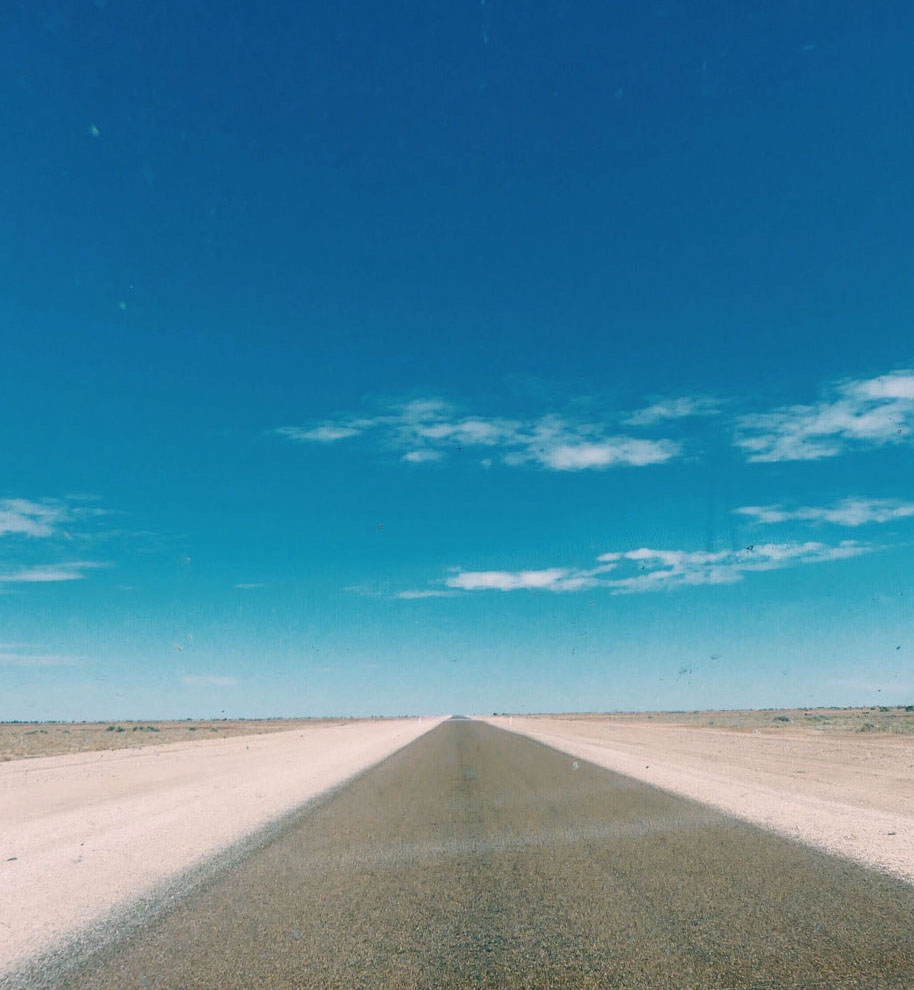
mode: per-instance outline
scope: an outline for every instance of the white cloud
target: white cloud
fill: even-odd
[[[848,497],[830,506],[816,507],[806,506],[793,509],[786,509],[778,505],[764,506],[745,506],[738,508],[734,512],[750,517],[759,524],[771,524],[797,520],[818,523],[827,523],[853,527],[871,523],[883,523],[914,516],[914,503],[895,499],[870,499],[858,497]]]
[[[0,573],[0,583],[47,583],[80,580],[86,577],[84,571],[109,566],[107,563],[90,561],[77,561],[47,565],[27,566],[21,567],[17,570],[5,573]]]
[[[446,587],[463,591],[503,591],[528,590],[558,592],[568,592],[602,587],[614,594],[656,591],[688,586],[732,584],[741,581],[747,573],[769,571],[795,566],[847,559],[876,551],[879,547],[845,540],[835,546],[808,541],[759,544],[741,550],[695,551],[643,547],[632,551],[614,551],[600,555],[594,568],[551,567],[539,570],[504,571],[458,571],[445,579]]]
[[[186,684],[194,686],[215,686],[222,687],[233,686],[237,684],[237,679],[231,676],[213,675],[186,675],[181,677],[181,681]]]
[[[355,427],[342,424],[325,424],[314,428],[308,429],[296,427],[283,427],[276,429],[277,433],[295,441],[304,442],[308,441],[328,443],[358,435],[364,431]]]
[[[538,570],[502,571],[458,571],[444,581],[448,587],[465,591],[492,590],[505,591],[522,590],[544,590],[558,592],[577,591],[605,584],[603,576],[617,565],[600,561],[596,567],[588,569],[557,567]]]
[[[563,579],[570,575],[571,571],[566,568],[551,568],[543,570],[525,570],[513,572],[497,571],[460,572],[446,580],[446,584],[452,588],[464,590],[494,590],[507,591],[521,589],[538,589],[559,590]]]
[[[443,459],[444,455],[441,451],[430,449],[420,449],[411,451],[403,455],[402,460],[412,463],[425,463],[437,461]]]
[[[720,401],[708,396],[685,396],[659,401],[628,416],[624,421],[628,425],[644,427],[667,421],[692,417],[717,415],[720,411]]]
[[[556,470],[580,470],[593,467],[599,468],[617,465],[644,466],[665,462],[679,455],[681,448],[677,443],[667,440],[647,440],[622,437],[612,437],[600,443],[559,444],[545,450],[539,459],[542,464]]]
[[[767,462],[818,459],[835,456],[849,448],[867,446],[879,446],[909,440],[914,422],[914,371],[898,370],[877,378],[839,382],[826,389],[821,400],[814,404],[785,406],[766,413],[746,415],[737,419],[734,443],[746,452],[751,462]]]
[[[914,371],[905,371],[899,370],[884,376],[852,383],[853,389],[863,398],[876,400],[891,399],[914,401]]]
[[[19,534],[31,537],[48,537],[54,534],[58,523],[66,517],[66,510],[61,504],[45,501],[40,502],[24,499],[1,499],[0,504],[0,536],[11,534]]]
[[[258,589],[264,587],[263,582],[248,582],[244,583],[237,583],[233,585],[234,588],[244,590]]]
[[[495,446],[501,444],[514,442],[520,426],[517,422],[495,419],[466,418],[453,421],[440,421],[424,422],[413,419],[406,421],[410,423],[409,432],[420,438],[435,442],[445,442],[455,445],[464,445]]]
[[[572,471],[622,466],[644,466],[666,462],[680,455],[681,446],[672,440],[642,439],[608,434],[604,424],[583,422],[550,414],[526,420],[460,415],[454,407],[439,399],[432,398],[413,401],[391,408],[389,413],[369,419],[345,418],[335,423],[325,423],[312,427],[282,427],[274,432],[298,442],[331,442],[345,439],[374,430],[382,445],[401,451],[401,460],[418,464],[439,461],[449,453],[469,447],[485,454],[480,462],[487,467],[492,464],[494,451],[500,451],[502,463],[513,467],[531,463],[550,470]]]

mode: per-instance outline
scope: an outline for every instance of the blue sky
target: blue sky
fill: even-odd
[[[549,3],[373,4],[40,0],[13,4],[5,24],[0,119],[9,149],[0,162],[4,225],[0,271],[0,718],[98,718],[729,707],[914,703],[914,461],[914,246],[913,9],[906,3]]]

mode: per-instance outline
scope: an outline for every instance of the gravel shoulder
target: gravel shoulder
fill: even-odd
[[[437,725],[441,719],[417,718],[303,725],[292,731],[101,752],[89,752],[9,762],[0,765],[0,972],[19,964],[152,888],[372,765]]]
[[[592,717],[501,716],[483,719],[599,765],[705,803],[746,820],[914,882],[914,736],[905,734],[821,733],[783,729],[770,733]]]

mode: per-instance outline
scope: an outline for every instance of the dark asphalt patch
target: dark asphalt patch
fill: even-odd
[[[481,723],[450,719],[302,816],[267,845],[187,897],[158,919],[53,985],[78,990],[281,990],[285,988],[590,988],[604,990],[909,990],[914,987],[914,887],[736,821],[707,808]]]

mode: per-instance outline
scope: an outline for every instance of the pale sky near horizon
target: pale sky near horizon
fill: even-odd
[[[914,702],[914,293],[913,7],[901,2],[714,3],[472,2],[447,5],[343,3],[18,0],[6,20],[1,117],[10,151],[0,162],[5,237],[1,272],[0,719],[80,719],[907,704]]]

